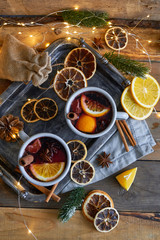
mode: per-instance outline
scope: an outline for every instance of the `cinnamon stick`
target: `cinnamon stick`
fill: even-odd
[[[54,193],[55,190],[58,184],[59,183],[57,183],[53,185],[45,201],[48,202],[49,202],[50,199]]]
[[[46,188],[45,187],[36,185],[30,182],[31,186],[32,185],[37,189],[46,195],[49,196],[51,192],[49,192],[51,191]],[[52,192],[51,196],[49,197],[52,198],[54,201],[59,202],[61,198],[54,193]]]
[[[126,151],[129,152],[129,148],[126,140],[120,125],[118,120],[116,120],[116,124],[121,137],[125,147]]]
[[[119,119],[119,123],[121,127],[125,133],[129,140],[132,146],[136,146],[135,145],[131,137],[125,127],[123,123],[123,121],[122,123]]]
[[[127,130],[130,135],[130,138],[131,136],[133,143],[134,141],[134,145],[136,145],[137,144],[128,126],[126,121],[124,120],[122,120],[123,123]]]

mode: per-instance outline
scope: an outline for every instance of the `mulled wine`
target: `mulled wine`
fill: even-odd
[[[98,92],[94,91],[89,91],[79,94],[72,102],[70,108],[69,117],[74,127],[78,130],[85,133],[94,134],[99,133],[106,129],[110,124],[113,116],[113,113],[111,104],[107,98],[102,94]]]
[[[24,160],[24,168],[28,175],[34,179],[42,181],[50,181],[55,179],[59,177],[63,172],[65,168],[67,157],[66,151],[62,145],[59,141],[53,138],[49,137],[42,137],[36,139],[30,143],[29,143],[25,149],[25,151],[22,158],[21,157],[22,165]],[[27,164],[27,161],[31,161],[29,162]]]

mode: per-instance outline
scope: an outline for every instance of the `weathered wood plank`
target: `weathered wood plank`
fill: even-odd
[[[159,179],[160,175],[159,170],[160,161],[145,161],[139,160],[125,169],[130,169],[135,167],[139,167],[138,168],[137,174],[133,184],[128,192],[123,189],[119,184],[115,178],[118,173],[114,174],[114,175],[103,180],[87,186],[85,188],[87,193],[92,190],[99,189],[107,192],[113,199],[116,208],[120,211],[130,211],[153,212],[159,212],[160,206],[160,188],[158,188],[159,184]],[[13,207],[17,207],[18,205],[17,199],[17,195],[7,186],[1,181],[0,182],[1,195],[0,202],[0,206],[3,207],[8,206]],[[21,202],[22,207],[41,208],[59,208],[64,202],[68,193],[61,195],[61,200],[58,204],[52,201],[51,199],[49,203],[36,203],[28,202],[22,199]]]
[[[44,209],[36,210],[30,209],[30,212],[26,209],[22,209],[23,214],[29,228],[35,235],[39,240],[45,239],[46,240],[56,239],[59,240],[67,240],[76,239],[83,240],[92,239],[90,240],[97,239],[106,240],[110,238],[112,239],[127,240],[136,240],[134,239],[143,240],[159,240],[159,222],[144,219],[142,215],[140,218],[133,214],[128,213],[128,216],[120,212],[120,220],[118,226],[111,232],[104,234],[100,233],[94,228],[93,223],[88,222],[82,215],[81,211],[76,211],[75,215],[71,218],[69,222],[64,224],[60,222],[57,218],[57,210],[48,210]],[[23,219],[20,214],[18,209],[12,208],[1,208],[0,215],[0,239],[7,240],[19,240],[23,239],[28,240],[32,237],[26,232],[28,232],[24,224]],[[150,214],[146,213],[146,216],[150,216]]]
[[[136,0],[132,1],[128,0],[121,1],[115,0],[110,1],[108,0],[102,0],[98,1],[94,0],[91,1],[87,0],[81,0],[80,2],[74,1],[64,0],[58,1],[60,0],[39,0],[38,2],[35,0],[30,1],[24,0],[23,1],[19,0],[18,1],[12,0],[1,0],[0,5],[0,15],[43,15],[48,14],[54,11],[57,11],[63,9],[73,8],[78,5],[80,9],[96,10],[107,11],[111,18],[124,18],[128,19],[137,18],[141,18],[146,17],[150,13],[150,19],[155,20],[160,20],[159,12],[160,10],[160,6],[159,1],[153,0],[155,1],[147,0],[140,0],[142,1]]]

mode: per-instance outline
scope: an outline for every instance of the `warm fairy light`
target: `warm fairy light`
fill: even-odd
[[[49,43],[47,43],[46,42],[45,47],[47,47],[51,44]]]
[[[27,99],[29,101],[32,99]]]
[[[68,23],[66,22],[63,23],[66,25],[68,25]]]
[[[25,26],[25,24],[23,23],[20,24],[23,26]]]
[[[147,15],[147,18],[151,17],[149,16],[151,15]]]
[[[128,33],[128,35],[131,35],[131,33]]]
[[[93,33],[96,31],[92,30],[92,34]]]
[[[73,8],[76,10],[80,9],[79,8],[79,6],[77,5]]]
[[[33,35],[29,35],[29,37],[33,37]]]
[[[113,25],[109,25],[110,29],[112,26]]]
[[[147,52],[143,51],[141,52],[145,53]]]
[[[13,134],[11,135],[12,139],[16,139],[16,134]]]
[[[20,184],[20,182],[17,182],[18,187]]]
[[[76,34],[78,32],[76,31],[72,32]]]
[[[19,35],[23,34],[21,33],[23,32],[18,32]]]
[[[140,39],[136,39],[137,43],[139,40]]]
[[[55,30],[54,26],[52,29],[51,27],[51,30]]]
[[[18,22],[17,25],[21,25],[22,24]]]
[[[67,34],[69,34],[68,30],[66,33]]]
[[[34,22],[31,22],[31,24],[34,24]]]
[[[156,115],[157,118],[160,118],[160,112],[157,112]]]
[[[29,228],[28,230],[28,234],[31,234],[32,232]]]
[[[67,39],[68,41],[71,40],[71,37],[68,37]]]
[[[64,28],[69,28],[69,25],[68,25]]]
[[[148,43],[151,43],[153,41],[149,40],[148,39]]]
[[[95,27],[91,28],[94,30],[97,28]]]
[[[6,21],[3,25],[7,25]]]
[[[112,25],[112,24],[109,20],[108,25]]]

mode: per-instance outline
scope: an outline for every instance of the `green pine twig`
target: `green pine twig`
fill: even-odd
[[[85,196],[85,192],[84,188],[80,187],[82,188],[77,188],[71,192],[69,196],[66,200],[64,204],[60,210],[59,211],[58,219],[59,219],[63,222],[67,222],[74,214],[76,209],[81,206],[82,202],[82,200],[83,200]]]
[[[117,54],[113,52],[109,52],[104,54],[104,57],[107,58],[110,63],[111,63],[119,70],[123,73],[126,73],[124,74],[140,77],[144,77],[150,70],[146,65],[130,58],[120,54]]]
[[[90,27],[102,27],[106,26],[107,22],[106,21],[108,18],[108,14],[106,12],[90,11],[85,10],[81,11],[73,10],[67,10],[59,14],[63,17],[64,21],[69,23],[70,24],[83,26]]]

